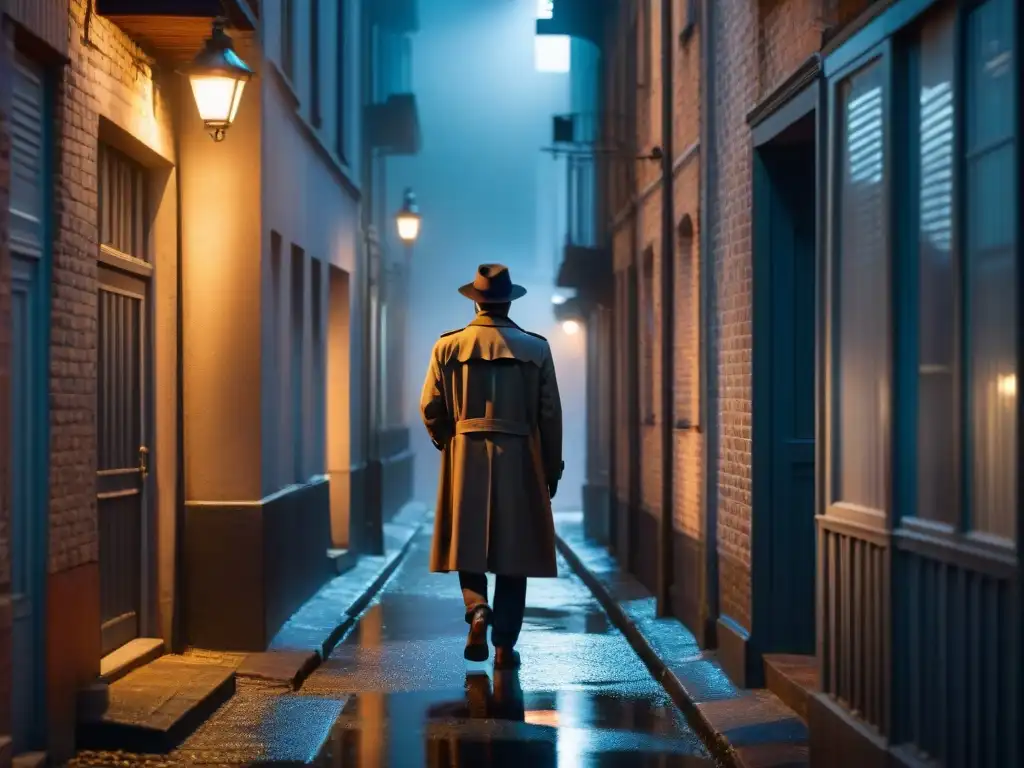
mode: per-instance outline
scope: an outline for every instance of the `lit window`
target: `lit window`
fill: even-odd
[[[535,66],[537,71],[542,72],[567,73],[570,71],[570,37],[564,36],[537,35],[535,39]]]

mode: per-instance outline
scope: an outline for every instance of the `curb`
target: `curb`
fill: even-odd
[[[299,690],[307,678],[319,667],[357,622],[359,617],[381,590],[403,561],[426,521],[427,513],[425,508],[414,522],[394,523],[386,524],[401,529],[394,534],[401,541],[395,549],[377,557],[383,560],[380,566],[354,595],[330,595],[331,591],[357,575],[359,565],[330,581],[305,603],[281,629],[266,652],[250,655],[239,670],[239,677],[287,685],[293,690]],[[317,604],[331,606],[322,610],[327,614],[339,617],[334,624],[324,624],[322,614],[317,622]],[[267,667],[266,674],[254,670],[261,667]],[[312,615],[302,616],[304,610],[309,611]],[[348,604],[338,601],[348,599]],[[246,667],[253,671],[247,673]]]
[[[405,542],[395,551],[370,583],[345,611],[343,620],[337,624],[324,640],[320,652],[315,654],[315,660],[304,666],[294,683],[295,690],[300,689],[305,680],[318,668],[345,636],[350,629],[354,627],[361,615],[389,580],[410,550],[413,542],[423,527],[425,521],[421,520],[413,526]]]
[[[601,580],[586,567],[576,552],[559,534],[555,534],[557,547],[570,566],[593,594],[616,627],[621,631],[657,682],[661,684],[684,713],[715,759],[732,768],[745,768],[728,741],[705,717],[679,680],[611,594]]]

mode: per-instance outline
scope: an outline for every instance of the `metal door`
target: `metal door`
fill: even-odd
[[[42,643],[43,597],[47,555],[48,453],[47,353],[48,347],[47,256],[46,217],[48,194],[47,168],[48,154],[45,78],[43,69],[18,53],[15,58],[12,97],[10,227],[11,275],[11,437],[12,477],[11,583],[13,622],[13,730],[14,752],[37,749],[44,743]]]
[[[146,281],[101,265],[99,271],[98,334],[98,436],[97,494],[101,591],[102,651],[105,655],[140,635],[143,587],[143,554],[146,531],[145,518],[145,482],[148,475],[148,450],[144,443],[145,424],[143,406],[145,399],[144,355]]]

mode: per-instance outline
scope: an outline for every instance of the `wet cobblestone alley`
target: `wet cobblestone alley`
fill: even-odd
[[[170,757],[81,754],[73,765],[294,764],[304,762],[367,768],[438,766],[510,766],[553,767],[658,766],[665,768],[714,765],[686,720],[585,587],[559,557],[560,578],[530,581],[525,624],[519,647],[524,662],[520,672],[494,672],[491,663],[470,664],[461,657],[467,629],[456,575],[428,574],[429,540],[429,522],[414,542],[407,557],[349,635],[296,692],[245,687]]]

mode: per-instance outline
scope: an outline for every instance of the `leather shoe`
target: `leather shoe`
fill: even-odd
[[[490,622],[490,609],[485,606],[480,606],[473,613],[470,623],[470,627],[464,652],[464,658],[470,661],[479,662],[486,661],[489,656],[489,648],[487,642],[487,628]]]

